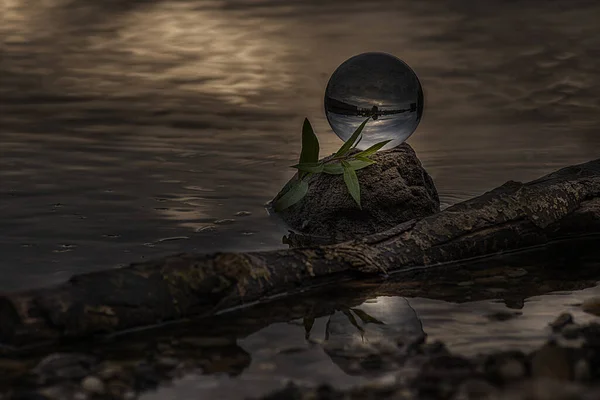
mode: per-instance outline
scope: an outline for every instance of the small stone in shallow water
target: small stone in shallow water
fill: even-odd
[[[416,74],[406,63],[392,55],[384,53],[371,52],[357,55],[347,60],[339,66],[331,76],[326,89],[324,103],[326,116],[332,129],[340,139],[347,141],[359,125],[369,117],[373,117],[363,130],[362,139],[356,148],[363,150],[382,141],[391,140],[383,149],[396,147],[405,141],[416,129],[422,117],[424,99],[422,87]]]
[[[516,268],[506,272],[507,277],[516,278],[524,276],[528,274],[528,273],[529,272],[522,268]]]
[[[104,382],[96,376],[88,376],[82,380],[81,384],[81,388],[87,392],[100,395],[105,393],[106,389]]]
[[[568,313],[564,313],[558,316],[550,325],[553,331],[558,332],[556,331],[560,331],[566,326],[574,323],[572,315]]]

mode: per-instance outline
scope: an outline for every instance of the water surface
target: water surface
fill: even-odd
[[[529,180],[560,167],[597,157],[600,152],[599,124],[600,38],[596,31],[600,7],[595,1],[548,2],[536,1],[376,1],[172,1],[0,0],[2,47],[0,61],[0,247],[0,291],[64,281],[74,273],[115,266],[181,251],[245,250],[279,248],[286,229],[267,217],[263,207],[289,178],[300,149],[300,126],[305,115],[311,119],[321,140],[323,156],[336,150],[341,143],[328,126],[321,106],[328,77],[348,57],[366,51],[385,51],[402,58],[416,71],[424,87],[427,102],[423,121],[409,141],[434,179],[444,206],[472,197],[509,180]]]

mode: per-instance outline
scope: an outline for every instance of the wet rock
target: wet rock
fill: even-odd
[[[69,353],[56,353],[48,356],[40,361],[32,371],[39,384],[48,384],[62,380],[79,380],[90,374],[96,362],[94,358],[85,354]]]
[[[252,213],[248,211],[240,211],[235,213],[235,216],[240,217],[248,216],[252,215]]]
[[[393,149],[377,153],[372,157],[377,163],[357,171],[361,189],[361,198],[362,210],[358,207],[348,192],[341,175],[316,174],[310,177],[308,194],[298,203],[283,211],[279,215],[291,228],[304,235],[326,238],[331,242],[338,242],[379,232],[392,228],[405,221],[430,215],[439,211],[439,198],[432,180],[421,164],[414,150],[405,143]]]
[[[506,275],[511,278],[517,278],[522,277],[528,274],[528,271],[522,268],[514,268],[516,269],[512,269],[506,272]]]
[[[87,392],[92,394],[96,394],[100,395],[106,393],[106,388],[104,382],[99,378],[95,376],[88,376],[82,380],[81,385],[82,389]]]
[[[156,370],[152,365],[145,363],[141,363],[136,366],[134,373],[135,385],[135,389],[139,391],[154,389],[158,386],[161,380],[160,376]]]
[[[553,322],[549,324],[553,331],[557,332],[560,331],[568,325],[573,324],[574,322],[572,315],[568,313],[563,313],[553,321]]]
[[[125,369],[121,366],[117,364],[109,363],[101,365],[98,369],[97,376],[104,380],[108,380],[109,379],[122,377],[126,374]]]
[[[588,313],[593,315],[600,316],[600,296],[598,297],[594,297],[587,299],[582,303],[581,308],[584,312]]]

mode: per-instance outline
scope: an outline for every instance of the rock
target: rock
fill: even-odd
[[[596,297],[594,297],[587,299],[582,303],[581,307],[584,312],[588,313],[593,315],[600,316],[600,296]]]
[[[515,268],[506,272],[506,275],[511,278],[517,278],[522,277],[528,274],[528,271],[522,268]]]
[[[81,379],[89,374],[95,364],[95,359],[84,354],[72,353],[54,353],[42,359],[32,371],[35,376],[37,381],[41,384],[48,384],[53,382],[67,379],[72,380],[77,380]]]
[[[437,191],[431,178],[422,166],[414,150],[405,143],[393,149],[376,153],[372,158],[377,163],[357,171],[358,178],[361,188],[361,199],[362,209],[359,209],[346,188],[342,175],[317,174],[310,177],[308,194],[298,203],[279,213],[282,219],[293,229],[302,234],[326,238],[332,243],[368,235],[386,230],[406,221],[427,216],[439,211],[439,200]]]
[[[572,315],[568,313],[564,313],[558,316],[550,325],[553,331],[557,332],[560,331],[568,325],[573,324],[574,322]]]
[[[95,376],[88,376],[82,380],[81,385],[82,389],[89,393],[96,394],[100,395],[105,393],[106,389],[104,382],[99,378]]]

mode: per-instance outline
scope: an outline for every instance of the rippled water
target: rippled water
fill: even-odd
[[[334,1],[168,1],[0,0],[0,34],[2,41],[0,64],[0,274],[0,290],[28,287],[64,280],[73,273],[108,267],[179,251],[245,250],[283,247],[280,240],[286,229],[267,217],[263,206],[294,172],[288,168],[299,156],[301,120],[307,115],[316,127],[324,153],[331,153],[341,144],[327,125],[322,108],[323,92],[330,74],[344,59],[364,51],[386,51],[401,58],[414,68],[423,83],[427,102],[423,121],[409,141],[436,182],[444,205],[463,200],[509,180],[529,180],[556,168],[598,157],[600,146],[598,127],[600,67],[600,39],[597,28],[600,6],[594,1],[515,1]]]

